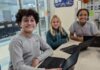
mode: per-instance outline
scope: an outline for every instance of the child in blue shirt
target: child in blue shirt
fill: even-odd
[[[50,28],[47,33],[47,37],[46,35],[47,39],[46,37],[47,41],[47,42],[52,48],[53,49],[55,50],[57,48],[62,44],[67,42],[68,40],[68,36],[66,32],[61,25],[61,21],[59,17],[56,15],[54,15],[51,20],[50,27]]]

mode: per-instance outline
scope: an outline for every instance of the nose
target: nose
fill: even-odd
[[[57,22],[53,23],[56,25],[59,23]]]
[[[81,18],[85,18],[84,14],[82,17],[81,15]]]
[[[29,22],[28,20],[28,24],[31,24],[30,20]]]

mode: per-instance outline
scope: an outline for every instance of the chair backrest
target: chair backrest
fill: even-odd
[[[64,65],[63,70],[68,70],[76,64],[77,62],[80,51],[79,47],[76,47],[75,49],[74,47],[74,51],[71,55],[66,61]]]

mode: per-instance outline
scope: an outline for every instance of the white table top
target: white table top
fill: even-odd
[[[94,47],[88,47],[88,49],[84,51],[80,52],[80,53],[77,64],[75,65],[75,69],[73,70],[100,70],[100,48]],[[60,51],[61,48],[67,47],[74,44],[77,45],[81,42],[79,42],[71,40],[70,41],[62,45],[56,50],[54,51],[52,56],[57,57],[67,58],[66,59],[70,56],[70,54]]]
[[[88,47],[88,49],[84,51],[80,52],[80,53],[77,64],[75,66],[75,70],[100,70],[100,47]],[[60,46],[56,51],[56,52],[60,50],[62,48],[67,47],[74,44],[78,45],[80,42],[75,41],[71,40],[70,41]],[[67,56],[68,56],[67,52],[66,55]],[[62,55],[62,57],[66,57],[64,56]],[[60,52],[59,55],[61,55]],[[58,54],[58,53],[57,52],[57,54]],[[56,54],[55,53],[55,55],[56,55]]]

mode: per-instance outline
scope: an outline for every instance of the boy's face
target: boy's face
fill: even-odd
[[[36,26],[36,22],[33,16],[23,16],[22,18],[21,25],[20,25],[23,32],[28,33],[32,33],[33,30]]]

